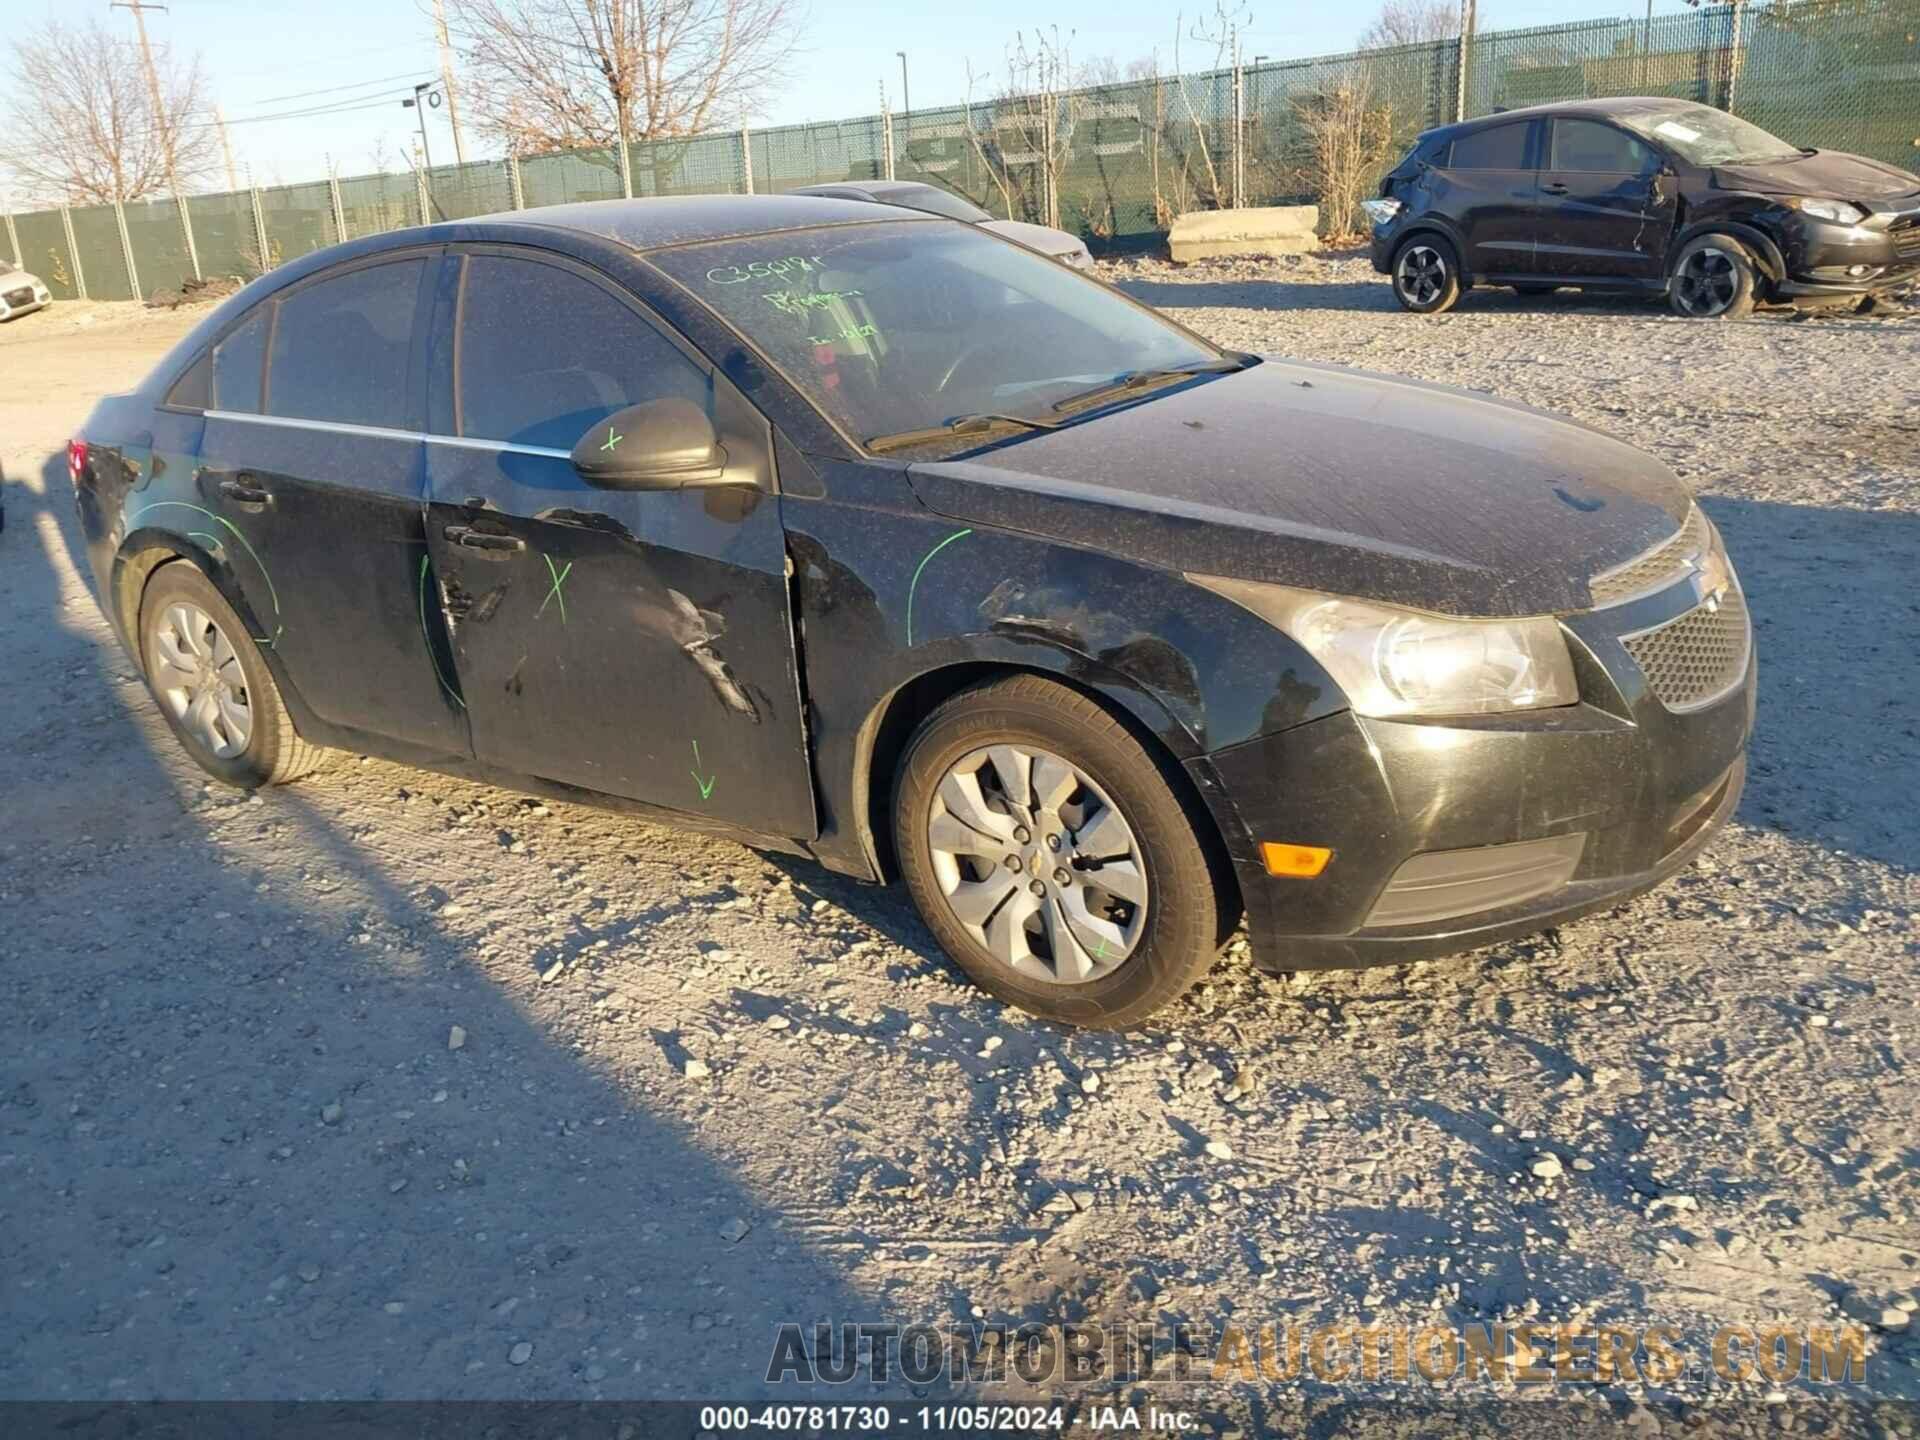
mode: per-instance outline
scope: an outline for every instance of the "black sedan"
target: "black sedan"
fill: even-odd
[[[1601,433],[1481,395],[1221,350],[1111,290],[976,227],[853,201],[742,196],[609,202],[474,219],[359,240],[280,267],[223,303],[134,392],[102,401],[68,456],[98,595],[183,746],[214,776],[249,788],[296,778],[334,746],[716,831],[874,881],[903,876],[934,935],[983,987],[1042,1016],[1087,1025],[1131,1026],[1189,987],[1248,912],[1257,963],[1274,970],[1367,964],[1467,948],[1613,903],[1683,866],[1737,803],[1752,712],[1755,663],[1742,595],[1715,531],[1664,466]]]
[[[1563,286],[1665,294],[1678,314],[1701,318],[1745,315],[1757,302],[1857,303],[1920,278],[1920,177],[1862,156],[1798,148],[1729,113],[1689,102],[1652,98],[1618,98],[1539,106],[1426,132],[1365,206],[1373,219],[1372,260],[1405,308],[1422,314],[1445,311],[1476,282],[1541,295]]]

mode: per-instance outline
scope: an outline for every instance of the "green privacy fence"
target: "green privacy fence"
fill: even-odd
[[[250,275],[339,241],[421,224],[546,205],[636,196],[779,191],[847,179],[920,179],[966,196],[997,215],[1058,225],[1099,241],[1154,237],[1181,212],[1316,198],[1315,140],[1342,117],[1365,116],[1374,172],[1395,160],[1420,130],[1462,118],[1551,101],[1625,94],[1668,95],[1728,109],[1798,144],[1863,153],[1908,169],[1920,164],[1920,0],[1750,0],[1667,16],[1588,21],[1366,52],[1133,80],[1121,84],[891,115],[665,139],[493,161],[102,206],[77,206],[8,216],[0,242],[62,298],[136,299],[204,275]]]

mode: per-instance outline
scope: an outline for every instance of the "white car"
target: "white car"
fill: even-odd
[[[35,275],[20,268],[8,261],[0,260],[0,323],[51,304],[52,295],[45,282]]]
[[[791,193],[891,204],[976,225],[1077,269],[1092,268],[1092,256],[1081,238],[1063,230],[1026,222],[998,219],[963,197],[933,185],[913,181],[851,180],[804,187]]]

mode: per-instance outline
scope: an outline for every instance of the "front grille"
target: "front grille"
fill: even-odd
[[[1904,258],[1912,258],[1920,256],[1920,214],[1898,217],[1889,228],[1897,256]]]
[[[1622,643],[1642,671],[1654,695],[1669,710],[1682,711],[1700,708],[1726,695],[1745,677],[1751,646],[1751,626],[1744,599],[1737,586],[1728,585],[1716,602],[1711,600],[1657,628],[1622,638]]]
[[[1620,604],[1644,594],[1659,590],[1685,576],[1699,557],[1707,553],[1711,545],[1711,531],[1705,516],[1697,506],[1692,506],[1679,531],[1634,558],[1592,577],[1590,584],[1593,607],[1600,608]]]
[[[5,302],[11,307],[33,303],[34,293],[31,287],[21,287],[5,292]]]
[[[1506,908],[1563,888],[1576,871],[1588,837],[1583,832],[1510,844],[1421,853],[1402,863],[1370,912],[1365,925],[1370,928],[1421,924]]]

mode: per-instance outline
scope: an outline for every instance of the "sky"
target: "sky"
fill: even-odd
[[[146,16],[151,39],[198,55],[227,120],[240,180],[264,185],[324,177],[331,165],[343,176],[401,167],[421,142],[415,111],[400,104],[413,85],[439,73],[428,0],[171,0]],[[876,112],[884,85],[889,106],[901,108],[900,51],[906,51],[908,96],[915,109],[962,102],[968,94],[968,65],[980,78],[1003,75],[1007,45],[1022,28],[1057,25],[1077,62],[1107,56],[1122,64],[1157,53],[1163,70],[1172,70],[1178,11],[1154,0],[966,0],[947,7],[862,0],[794,0],[805,9],[795,27],[797,46],[791,82],[769,100],[760,119],[770,124],[847,118]],[[1299,58],[1348,50],[1377,9],[1378,0],[1255,0],[1242,44],[1244,57]],[[1646,0],[1478,0],[1482,30],[1643,13]],[[51,18],[72,21],[97,8],[103,23],[132,37],[133,17],[103,0],[0,0],[0,32],[18,35]],[[454,149],[444,109],[427,111],[426,146],[435,165],[450,162]],[[1181,67],[1196,70],[1212,63],[1212,51],[1182,38]],[[1213,0],[1187,0],[1187,32],[1201,9],[1211,13]],[[468,135],[468,158],[498,153]],[[1656,15],[1682,9],[1682,0],[1654,0]],[[976,81],[976,97],[990,92],[990,78]]]

